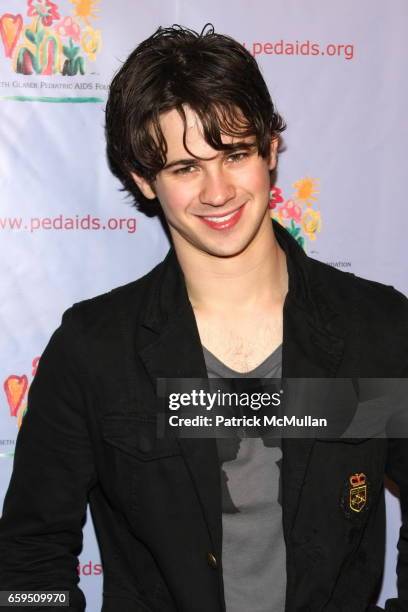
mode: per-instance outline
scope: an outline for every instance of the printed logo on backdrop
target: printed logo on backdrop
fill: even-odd
[[[287,40],[281,39],[277,40],[243,42],[243,44],[253,56],[258,56],[262,55],[280,57],[303,57],[332,59],[336,59],[349,61],[355,59],[355,43],[334,41],[330,42],[326,42],[314,40]]]
[[[319,190],[318,189],[319,179],[308,177],[304,177],[293,183],[294,191],[289,198],[285,198],[282,189],[276,186],[271,188],[270,193],[269,205],[271,217],[277,221],[294,237],[301,247],[311,255],[317,254],[319,252],[310,248],[315,242],[322,229],[322,218],[318,203]],[[342,269],[351,267],[351,261],[338,260],[325,262],[334,267]]]
[[[16,426],[18,430],[21,427],[22,421],[27,410],[27,398],[29,387],[29,377],[25,374],[21,375],[11,374],[3,381],[3,388],[9,417],[16,419]],[[0,439],[0,457],[12,457],[15,453],[8,448],[15,446],[15,439],[7,438],[9,439]],[[40,357],[38,356],[32,360],[30,378],[32,379],[35,375]]]
[[[9,61],[10,74],[16,77],[0,82],[1,90],[12,90],[20,95],[6,97],[13,100],[56,101],[72,101],[103,102],[101,98],[84,97],[84,92],[98,91],[99,95],[108,89],[106,84],[96,82],[94,78],[90,79],[80,78],[97,74],[94,64],[102,46],[102,30],[96,26],[99,16],[101,0],[61,0],[57,3],[50,0],[21,0],[21,13],[4,12],[0,17],[0,48],[4,56]]]

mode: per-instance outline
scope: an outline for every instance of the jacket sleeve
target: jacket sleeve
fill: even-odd
[[[402,524],[400,530],[398,544],[397,579],[398,595],[398,599],[391,599],[386,602],[386,610],[390,612],[408,612],[408,440],[405,438],[393,438],[388,440],[388,454],[386,471],[388,476],[398,485],[400,493],[400,500]]]
[[[27,411],[17,437],[12,474],[0,521],[0,590],[65,590],[70,592],[70,610],[81,612],[85,609],[85,598],[78,586],[79,578],[77,572],[78,558],[82,545],[82,527],[85,519],[88,493],[96,479],[85,415],[88,393],[77,347],[78,337],[73,321],[74,306],[64,313],[61,325],[53,334],[40,359],[36,374],[29,390]],[[48,606],[47,610],[60,610],[65,608]]]
[[[402,524],[400,530],[398,544],[397,579],[398,599],[388,599],[385,608],[387,612],[408,612],[408,298],[399,294],[403,311],[402,317],[400,313],[394,318],[395,336],[402,345],[402,354],[406,354],[400,376],[404,388],[403,399],[400,428],[402,437],[395,438],[391,437],[388,441],[388,451],[386,473],[399,486]]]

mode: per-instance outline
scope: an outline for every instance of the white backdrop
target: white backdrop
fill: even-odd
[[[105,158],[103,127],[107,86],[114,72],[135,46],[158,27],[178,23],[199,30],[210,20],[218,31],[229,34],[246,45],[257,58],[277,106],[289,125],[284,135],[285,148],[280,157],[274,214],[299,237],[310,255],[357,274],[392,285],[408,294],[406,255],[406,161],[408,88],[402,76],[406,70],[408,12],[405,0],[394,0],[387,4],[348,0],[258,0],[250,3],[246,0],[137,0],[76,0],[42,1],[47,10],[40,14],[36,0],[2,0],[0,14],[0,272],[2,280],[0,366],[0,498],[1,502],[10,478],[16,434],[26,405],[27,390],[35,372],[36,363],[53,330],[59,325],[62,312],[71,304],[137,278],[161,260],[169,247],[159,223],[136,212],[118,189],[119,183],[109,174]],[[100,609],[102,584],[101,565],[90,519],[88,517],[79,569],[89,611]],[[380,603],[395,594],[395,566],[399,519],[398,500],[387,492],[388,517],[386,570]]]

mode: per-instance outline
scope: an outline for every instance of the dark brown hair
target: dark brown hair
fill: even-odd
[[[114,77],[111,84],[106,109],[106,133],[108,162],[113,173],[121,182],[124,190],[133,196],[136,205],[147,203],[131,177],[131,172],[137,173],[152,184],[157,174],[166,164],[167,146],[160,127],[160,114],[176,108],[184,122],[184,146],[186,134],[186,123],[183,105],[188,105],[201,120],[205,141],[215,150],[228,150],[231,146],[222,142],[222,134],[233,136],[255,136],[259,154],[266,158],[269,153],[270,140],[277,137],[286,127],[282,117],[276,112],[266,85],[255,60],[244,46],[228,36],[215,33],[211,24],[207,24],[201,33],[175,25],[168,28],[160,28],[134,50]]]

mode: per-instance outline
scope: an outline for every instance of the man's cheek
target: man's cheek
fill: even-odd
[[[262,165],[261,167],[246,169],[248,170],[243,171],[239,179],[239,183],[242,189],[251,193],[254,195],[260,193],[265,193],[269,194],[270,184],[270,172],[267,165]]]

